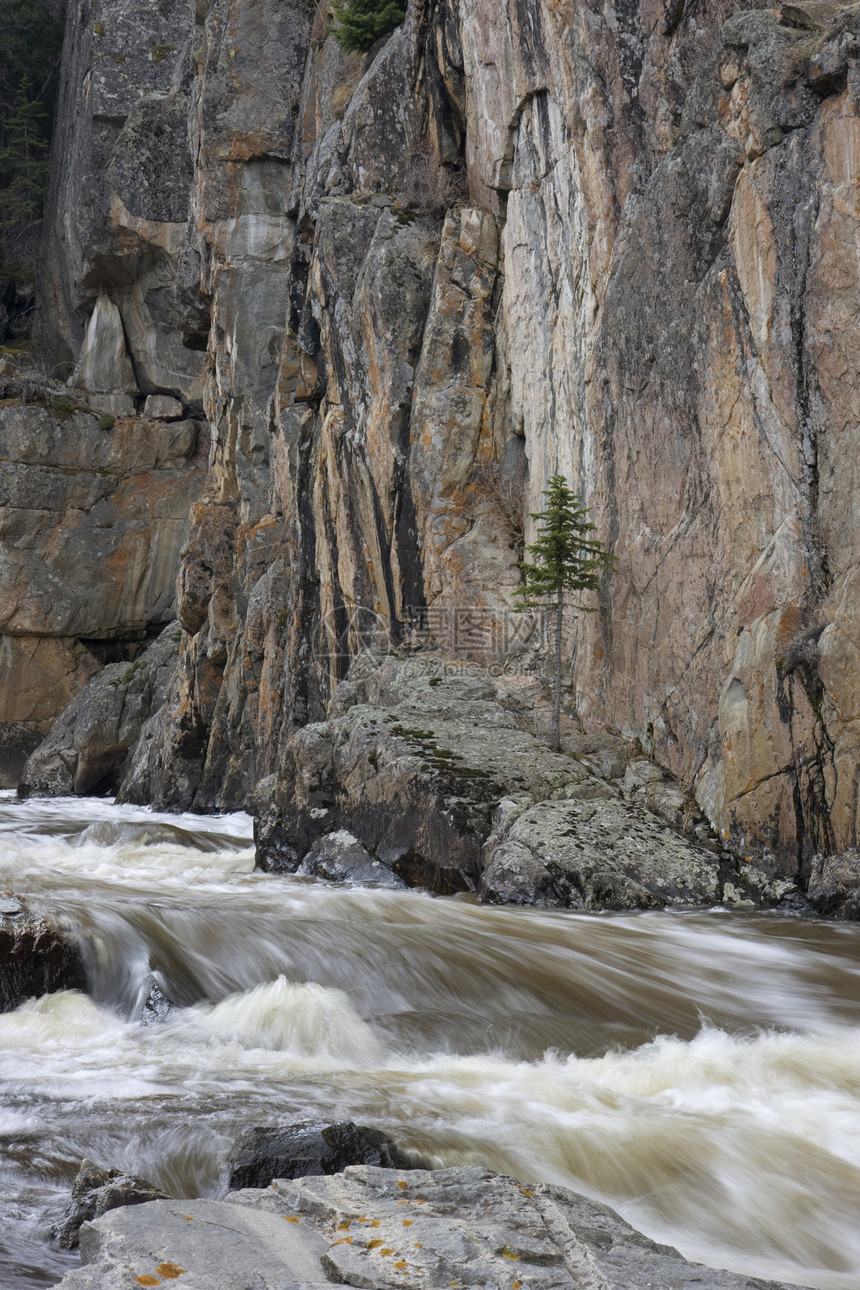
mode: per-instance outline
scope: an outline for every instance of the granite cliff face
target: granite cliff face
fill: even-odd
[[[856,844],[860,758],[857,468],[860,7],[805,0],[768,10],[732,0],[421,1],[368,56],[342,55],[312,0],[160,0],[143,14],[127,0],[87,0],[69,13],[61,117],[43,277],[45,336],[52,364],[113,411],[136,413],[145,394],[169,394],[205,416],[213,433],[208,478],[195,501],[176,592],[183,634],[178,671],[161,711],[149,719],[122,791],[128,797],[204,809],[247,801],[256,782],[292,764],[287,744],[296,728],[321,717],[351,658],[366,644],[414,648],[433,642],[455,658],[540,660],[540,647],[508,607],[518,579],[518,528],[557,469],[581,488],[619,562],[592,614],[567,627],[576,703],[586,725],[638,737],[650,755],[670,768],[736,848],[761,854],[765,871],[804,875],[813,854]]]

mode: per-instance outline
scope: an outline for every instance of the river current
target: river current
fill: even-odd
[[[605,1200],[637,1227],[696,1261],[827,1290],[860,1288],[860,926],[723,911],[606,916],[480,907],[468,901],[255,873],[249,817],[167,816],[97,800],[17,801],[0,793],[0,888],[71,928],[87,946],[88,993],[64,992],[26,1003],[0,1019],[0,1287],[11,1290],[53,1285],[78,1258],[50,1246],[50,1226],[63,1212],[81,1157],[142,1175],[176,1196],[222,1195],[229,1144],[243,1127],[305,1118],[350,1119],[378,1127],[441,1164],[482,1163],[522,1179],[553,1181]],[[153,977],[177,1007],[167,1019],[144,1025],[140,1017]]]

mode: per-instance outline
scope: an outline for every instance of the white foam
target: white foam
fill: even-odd
[[[193,1038],[228,1041],[250,1050],[271,1050],[290,1058],[319,1060],[328,1067],[371,1066],[379,1063],[381,1056],[380,1046],[371,1029],[356,1013],[346,994],[314,984],[294,984],[281,975],[276,981],[234,994],[214,1005],[199,1005],[191,1009],[175,1024]]]
[[[158,1159],[157,1142],[177,1142],[177,1127],[206,1122],[217,1104],[225,1140],[244,1115],[317,1115],[381,1124],[447,1163],[486,1163],[526,1180],[545,1179],[602,1197],[651,1235],[679,1246],[686,1256],[800,1284],[856,1290],[860,1279],[860,1031],[856,1024],[860,928],[723,914],[665,914],[605,917],[477,907],[415,893],[347,889],[252,872],[248,818],[178,817],[96,803],[18,805],[0,797],[0,820],[29,810],[27,830],[2,836],[0,883],[73,924],[85,937],[105,997],[144,990],[152,967],[204,1000],[151,1027],[132,1024],[74,991],[30,1003],[0,1019],[0,1074],[46,1141],[74,1134],[120,1144],[123,1161]],[[547,1033],[562,1051],[541,1055],[532,1036]]]

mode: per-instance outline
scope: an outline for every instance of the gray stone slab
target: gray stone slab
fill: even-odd
[[[364,1287],[374,1290],[440,1290],[444,1287],[493,1287],[502,1290],[637,1290],[648,1285],[666,1290],[694,1285],[700,1290],[787,1290],[791,1287],[689,1263],[673,1248],[655,1243],[631,1227],[608,1207],[560,1188],[538,1185],[528,1187],[479,1167],[409,1171],[354,1165],[340,1174],[276,1181],[271,1187],[233,1192],[226,1201],[166,1201],[114,1211],[81,1229],[81,1250],[87,1266],[66,1275],[61,1290],[123,1290],[174,1283],[186,1290],[302,1290],[319,1285]]]
[[[239,1206],[207,1200],[168,1200],[119,1209],[81,1228],[80,1243],[85,1266],[66,1275],[60,1285],[66,1290],[139,1290],[139,1286],[176,1285],[188,1290],[274,1290],[297,1290],[301,1287],[331,1285],[320,1264],[329,1242],[307,1225],[285,1221],[283,1214],[257,1206]]]

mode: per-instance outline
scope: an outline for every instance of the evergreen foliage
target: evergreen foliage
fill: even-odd
[[[32,97],[32,88],[29,76],[25,74],[20,81],[14,100],[14,111],[5,122],[4,143],[0,150],[0,174],[6,181],[0,193],[0,234],[15,234],[40,218],[47,185],[49,143],[45,121],[47,113],[44,104]]]
[[[346,52],[367,52],[378,39],[402,23],[405,15],[405,2],[401,0],[345,0],[341,5],[333,4],[333,11],[338,24],[333,30],[339,45]]]
[[[63,31],[63,25],[54,19],[34,0],[0,0],[0,230],[7,244],[40,217],[47,184],[47,161]]]
[[[556,614],[553,722],[553,744],[560,748],[561,653],[563,616],[566,593],[580,594],[598,589],[601,574],[614,568],[615,558],[593,534],[597,530],[588,518],[588,507],[571,491],[562,474],[555,474],[542,494],[547,503],[544,510],[530,516],[541,523],[536,542],[527,548],[534,562],[523,562],[524,584],[515,594],[520,601],[519,609],[542,607],[551,609]],[[594,612],[578,598],[573,607],[583,612]]]

